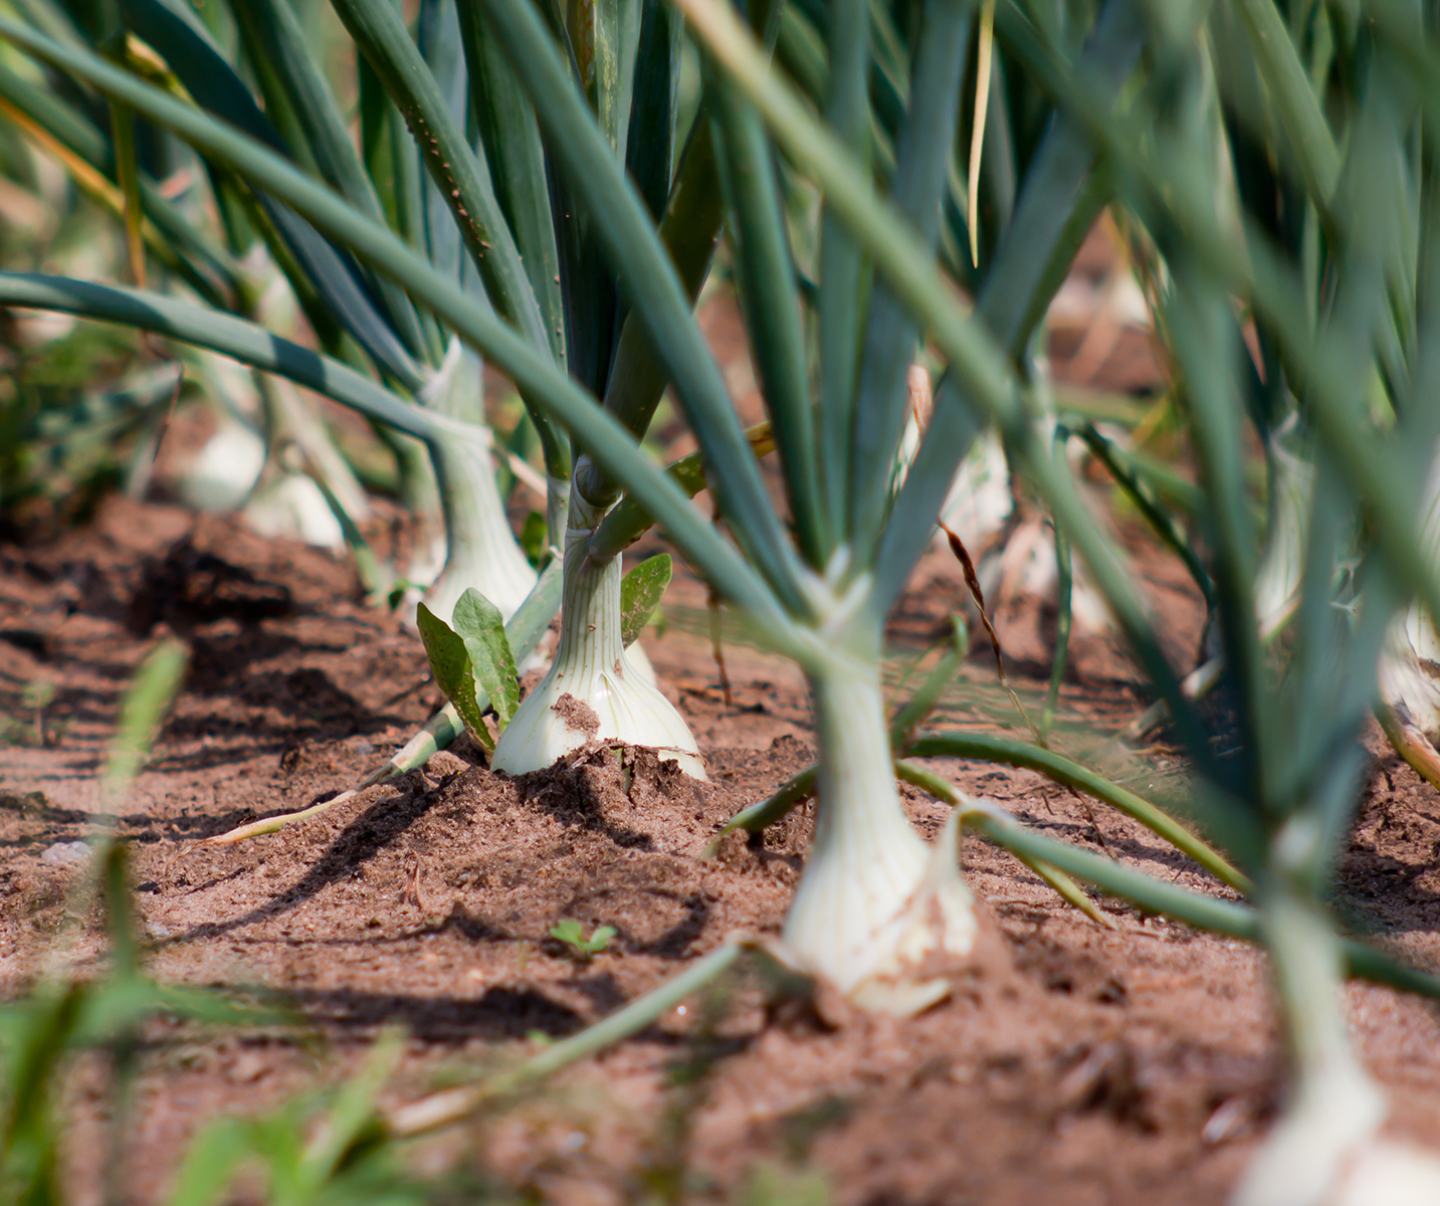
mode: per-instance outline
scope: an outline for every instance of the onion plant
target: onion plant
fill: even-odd
[[[460,113],[448,121],[438,82],[391,5],[374,0],[343,0],[333,6],[388,96],[417,134],[422,158],[502,317],[532,335],[535,344],[634,433],[646,431],[665,382],[650,341],[630,317],[621,268],[607,266],[596,254],[594,228],[603,219],[573,181],[556,171],[504,42],[473,5],[435,4],[450,31],[435,41],[455,59]],[[515,716],[494,752],[493,765],[512,774],[541,769],[590,739],[653,746],[694,775],[704,776],[693,738],[679,715],[620,640],[620,556],[592,556],[586,542],[620,494],[601,468],[583,457],[575,463],[573,489],[556,456],[547,452],[551,529],[558,544],[563,525],[565,589],[560,640],[550,671]],[[704,131],[680,145],[678,18],[660,3],[583,6],[558,14],[547,34],[567,67],[567,87],[578,89],[611,157],[628,169],[642,199],[646,233],[667,246],[681,275],[686,297],[694,297],[708,267],[717,218],[711,152]],[[479,137],[469,138],[462,113],[468,112]],[[542,436],[554,427],[539,408]]]
[[[620,262],[645,263],[628,282],[653,333],[674,332],[663,348],[679,399],[708,459],[725,523],[764,580],[761,604],[719,579],[712,584],[771,622],[774,643],[801,663],[810,683],[820,755],[817,783],[820,807],[815,843],[783,933],[790,956],[866,1005],[908,1013],[944,993],[944,980],[918,970],[926,963],[968,953],[976,924],[948,842],[930,851],[911,828],[895,789],[879,673],[884,618],[927,539],[966,441],[965,422],[938,421],[898,496],[893,470],[908,415],[907,376],[919,346],[917,329],[842,226],[827,217],[817,263],[805,266],[815,283],[813,340],[772,154],[757,112],[727,75],[707,69],[705,103],[715,144],[736,281],[779,456],[787,508],[779,514],[761,491],[749,456],[734,457],[735,419],[716,387],[717,372],[689,321],[683,324],[673,276],[644,243],[613,169],[603,171],[577,105],[550,72],[536,22],[499,3],[483,6],[514,57],[530,64],[526,87],[556,156],[612,219],[606,250]],[[924,245],[937,245],[973,15],[960,5],[918,5],[911,35],[915,61],[890,173],[895,203]],[[861,7],[829,14],[831,74],[826,103],[831,125],[863,149],[869,146],[867,12]],[[1052,218],[1043,244],[1026,235],[1038,261],[1014,287],[1033,290],[1054,282],[1053,260],[1073,250],[1074,232]],[[1029,306],[1016,320],[1015,342],[1022,348],[1032,319]]]

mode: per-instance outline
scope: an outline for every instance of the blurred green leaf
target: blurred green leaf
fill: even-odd
[[[153,649],[142,664],[123,701],[119,725],[111,744],[105,775],[106,790],[117,792],[124,789],[141,769],[149,753],[162,721],[180,687],[188,660],[188,651],[178,639],[167,638]]]
[[[538,567],[548,551],[548,527],[545,516],[542,512],[532,510],[528,512],[522,524],[519,540],[522,549],[532,565]]]
[[[625,574],[621,584],[621,635],[623,645],[627,647],[636,641],[653,617],[673,577],[673,562],[669,554],[658,554],[642,562]]]

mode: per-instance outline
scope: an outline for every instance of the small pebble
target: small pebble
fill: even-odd
[[[89,860],[93,851],[90,844],[81,840],[55,843],[44,850],[40,856],[40,862],[56,866],[77,866]]]

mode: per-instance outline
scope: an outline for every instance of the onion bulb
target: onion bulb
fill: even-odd
[[[783,947],[796,966],[827,981],[858,1006],[877,1012],[909,1016],[947,996],[950,984],[936,966],[971,953],[977,932],[972,895],[960,872],[956,855],[956,813],[933,848],[916,833],[903,809],[895,786],[878,671],[838,673],[811,681],[819,743],[818,811],[814,840],[782,933]]]
[[[707,778],[697,745],[685,721],[648,675],[635,667],[622,643],[620,611],[621,562],[618,556],[597,565],[588,556],[588,540],[603,511],[590,505],[576,491],[571,494],[564,559],[564,592],[559,645],[548,673],[524,700],[498,741],[492,757],[493,768],[515,776],[543,769],[592,742],[655,748],[662,761],[675,761],[686,774],[698,779]]]

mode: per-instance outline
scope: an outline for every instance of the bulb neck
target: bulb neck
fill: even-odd
[[[1260,924],[1272,967],[1291,1064],[1290,1086],[1284,1112],[1248,1167],[1231,1201],[1231,1206],[1316,1206],[1341,1200],[1340,1189],[1356,1159],[1370,1146],[1385,1114],[1385,1100],[1356,1057],[1347,1030],[1343,1008],[1341,951],[1334,931],[1314,897],[1283,869],[1277,869],[1259,891]]]
[[[483,567],[514,559],[525,560],[511,532],[488,456],[477,455],[469,449],[443,446],[436,453],[436,473],[441,493],[441,507],[447,535],[447,564]]]
[[[570,476],[550,474],[547,478],[546,509],[547,539],[550,545],[557,549],[563,549],[565,545],[565,533],[568,527],[569,500],[572,489]]]
[[[563,601],[560,639],[555,658],[556,674],[571,675],[599,670],[614,673],[622,666],[624,654],[621,627],[621,558],[616,557],[597,564],[587,556],[590,536],[607,509],[593,506],[577,491],[571,491],[565,539]]]
[[[908,849],[919,842],[903,810],[896,785],[878,663],[869,663],[862,666],[831,671],[809,679],[819,748],[818,790],[819,807],[811,857],[844,859],[868,847],[874,853],[893,848]]]
[[[1261,921],[1284,1022],[1296,1095],[1301,1098],[1341,1081],[1359,1082],[1367,1079],[1355,1056],[1344,1011],[1342,954],[1334,930],[1319,904],[1285,875],[1277,875],[1262,899]]]
[[[448,623],[455,604],[467,588],[477,589],[508,619],[525,599],[536,577],[514,536],[501,498],[488,448],[464,441],[439,440],[430,444],[444,526],[444,565],[426,595],[426,605]],[[438,412],[484,426],[483,362],[455,341],[422,398],[426,405]]]

